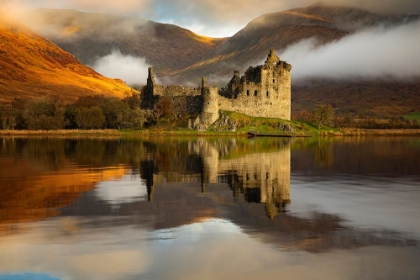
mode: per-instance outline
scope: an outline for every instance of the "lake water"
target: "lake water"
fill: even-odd
[[[405,137],[297,139],[277,138],[195,138],[167,138],[151,139],[108,139],[0,138],[0,279],[281,279],[420,279],[420,138]]]

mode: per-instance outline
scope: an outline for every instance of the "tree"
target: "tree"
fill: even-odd
[[[78,128],[83,129],[99,129],[104,127],[105,123],[105,117],[103,113],[102,109],[97,106],[89,108],[80,108],[76,110],[75,115],[75,124],[76,122]]]
[[[131,109],[139,108],[140,106],[141,99],[140,98],[140,94],[133,91],[132,90],[131,94],[126,96],[122,101],[128,105]]]
[[[36,129],[51,130],[64,128],[65,124],[64,115],[64,110],[59,99],[56,97],[42,97],[31,100],[27,103],[24,112],[23,117],[25,122],[28,129]]]
[[[120,129],[122,125],[121,123],[122,119],[123,112],[130,108],[127,104],[116,98],[104,98],[100,104],[99,103],[99,107],[102,109],[104,116],[105,114],[106,126],[107,128],[116,129]]]
[[[146,112],[140,109],[140,108],[137,108],[133,109],[128,109],[122,112],[121,119],[121,128],[138,128],[142,129],[144,124],[146,121]]]
[[[72,105],[76,108],[88,108],[99,107],[102,111],[105,118],[105,128],[114,128],[118,129],[122,127],[121,123],[123,112],[128,109],[129,109],[129,105],[117,98],[107,97],[99,95],[92,96],[87,96],[81,97]],[[72,114],[70,109],[69,111],[69,117],[71,118]]]
[[[10,129],[12,130],[16,128],[17,124],[17,118],[18,114],[17,110],[11,107],[1,106],[0,104],[0,129]]]
[[[170,100],[164,97],[162,98],[160,98],[158,102],[156,104],[153,110],[153,116],[156,122],[158,122],[161,118],[170,116],[173,114],[172,107]]]
[[[330,104],[326,105],[324,104],[320,104],[315,107],[312,113],[314,122],[318,127],[320,130],[323,126],[328,125],[332,125],[332,123],[334,116],[334,112],[332,107]]]

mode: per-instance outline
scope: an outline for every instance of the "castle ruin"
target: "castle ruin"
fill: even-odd
[[[272,48],[264,64],[248,68],[243,76],[239,76],[239,71],[234,71],[234,75],[225,88],[220,89],[217,87],[208,87],[204,77],[200,86],[195,88],[179,86],[167,86],[157,85],[154,76],[153,68],[149,68],[149,75],[147,80],[147,84],[142,90],[142,102],[141,107],[146,108],[153,108],[154,104],[158,101],[160,97],[166,97],[172,104],[178,114],[186,113],[192,115],[197,115],[198,118],[195,123],[202,125],[209,125],[215,122],[219,117],[219,110],[239,112],[251,116],[273,118],[280,118],[286,120],[291,120],[291,77],[290,73],[292,66],[285,62],[280,60]]]

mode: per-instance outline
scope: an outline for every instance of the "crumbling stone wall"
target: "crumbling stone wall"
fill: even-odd
[[[203,102],[203,97],[200,95],[196,95],[194,96],[177,96],[170,98],[169,99],[171,103],[172,109],[176,115],[183,115],[185,114],[197,116],[199,114],[200,114]]]
[[[192,88],[180,86],[165,86],[156,85],[154,77],[153,68],[149,68],[149,76],[147,80],[147,84],[142,90],[142,101],[141,106],[147,108],[153,108],[153,106],[159,98],[164,97],[168,98],[172,104],[174,111],[178,114],[182,114],[186,113],[192,115],[200,113],[199,122],[204,125],[209,125],[216,121],[219,115],[218,110],[235,111],[251,116],[262,117],[279,118],[287,120],[291,120],[291,77],[290,72],[292,68],[290,64],[280,60],[274,52],[274,50],[271,50],[264,65],[248,68],[242,77],[239,76],[239,71],[234,71],[234,75],[225,88],[220,89],[213,87],[207,88],[204,77],[200,87]]]
[[[220,110],[234,111],[253,116],[279,118],[290,120],[291,116],[291,65],[282,61],[275,55],[274,50],[270,50],[270,53],[264,65],[248,68],[243,76],[239,78],[238,72],[236,70],[233,77],[226,88],[221,89],[218,100]]]

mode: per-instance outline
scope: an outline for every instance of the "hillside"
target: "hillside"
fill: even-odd
[[[410,113],[420,111],[420,79],[410,82],[395,81],[384,79],[358,80],[338,80],[318,78],[299,83],[295,83],[292,87],[292,116],[302,110],[312,110],[315,104],[331,104],[333,107],[337,116],[390,117],[401,117]]]
[[[80,96],[96,94],[102,94],[108,96],[122,97],[132,90],[120,80],[111,79],[104,77],[88,67],[82,64],[72,55],[62,50],[51,42],[37,35],[27,28],[20,25],[0,14],[0,101],[9,101],[16,97],[25,98],[30,98],[48,95],[58,96],[65,101],[74,101]]]
[[[31,20],[31,24],[43,35],[46,36],[63,49],[75,55],[82,63],[90,65],[98,58],[109,54],[116,49],[120,50],[122,54],[129,54],[133,56],[146,58],[147,63],[154,66],[157,71],[162,74],[189,66],[199,60],[206,54],[227,40],[223,38],[211,38],[199,35],[178,26],[139,19],[107,14],[93,14],[80,12],[72,10],[61,10],[39,9],[30,12],[28,16]]]
[[[268,50],[273,48],[280,52],[290,45],[309,38],[316,38],[319,44],[323,45],[340,39],[359,30],[380,24],[385,26],[417,19],[420,16],[387,16],[371,13],[360,9],[320,5],[316,5],[263,15],[255,19],[223,44],[206,55],[203,59],[192,65],[181,70],[172,72],[175,80],[182,82],[185,77],[196,80],[200,76],[213,73],[219,77],[231,78],[233,67],[242,72],[251,65],[262,62]]]
[[[279,52],[293,44],[309,38],[316,38],[319,45],[333,42],[367,28],[380,25],[385,27],[420,19],[419,15],[383,15],[353,8],[316,5],[263,15],[255,19],[231,38],[214,39],[200,36],[180,27],[132,18],[102,14],[90,14],[67,10],[33,10],[30,17],[34,26],[50,39],[86,63],[91,64],[98,58],[108,54],[114,49],[119,49],[122,53],[145,58],[148,64],[154,66],[156,77],[171,84],[198,84],[202,76],[206,76],[209,84],[224,86],[231,78],[233,70],[238,70],[242,73],[251,65],[261,64],[270,48],[274,48]],[[324,78],[314,78],[308,81],[294,81],[292,85],[292,111],[311,110],[316,103],[331,103],[339,114],[349,116],[366,115],[395,117],[420,110],[420,78],[413,78],[408,82],[376,79],[336,80]]]

